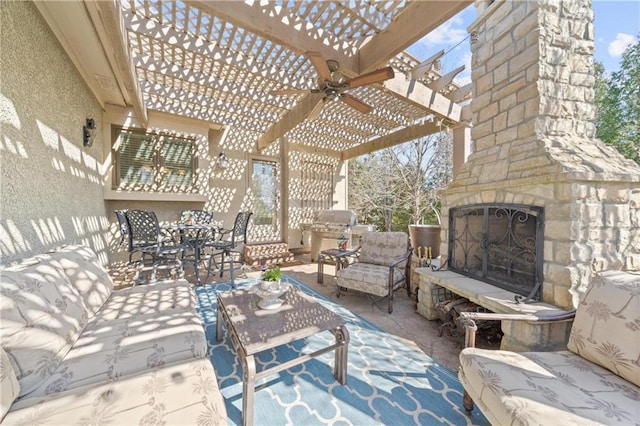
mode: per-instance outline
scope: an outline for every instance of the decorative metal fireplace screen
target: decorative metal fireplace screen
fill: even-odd
[[[449,238],[448,245],[449,269],[518,294],[524,297],[516,297],[517,302],[539,301],[541,300],[544,228],[544,210],[540,207],[509,204],[483,204],[450,208]]]

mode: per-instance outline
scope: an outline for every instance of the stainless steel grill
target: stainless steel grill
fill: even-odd
[[[356,212],[351,210],[318,210],[315,215],[313,223],[310,228],[311,232],[311,260],[315,262],[320,251],[332,248],[337,248],[338,244],[337,240],[340,235],[344,235],[348,240],[348,248],[354,247],[362,234],[367,231],[374,231],[373,225],[358,225]]]

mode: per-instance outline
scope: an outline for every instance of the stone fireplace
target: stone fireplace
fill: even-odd
[[[542,244],[544,232],[544,214],[541,208],[534,206],[524,206],[513,204],[483,204],[477,205],[454,207],[449,209],[448,269],[455,272],[477,279],[515,293],[516,300],[523,303],[541,300],[543,251]]]
[[[540,302],[523,304],[534,311],[540,307],[567,310],[574,308],[595,272],[603,270],[640,270],[640,167],[594,137],[596,112],[593,87],[593,13],[590,0],[541,0],[523,2],[501,1],[476,1],[479,18],[469,29],[471,35],[473,98],[471,103],[473,152],[443,194],[443,217],[449,217],[450,221],[443,221],[441,253],[451,255],[450,238],[451,215],[467,206],[513,204],[536,208],[544,212],[544,229],[539,248],[542,252]],[[424,271],[420,279],[420,287],[455,281],[464,274],[454,273],[449,266],[445,272]],[[517,343],[513,347],[549,347],[562,345],[563,331],[551,336],[535,336],[533,344]],[[520,307],[504,306],[490,298],[488,309],[505,312],[519,312]],[[423,294],[417,310],[429,318],[429,294]],[[441,264],[447,264],[451,259],[442,257]],[[475,285],[465,281],[464,288]],[[470,288],[464,293],[475,294]]]

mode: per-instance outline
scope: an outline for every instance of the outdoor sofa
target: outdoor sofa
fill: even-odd
[[[227,415],[215,374],[206,352],[207,347],[203,325],[195,309],[195,296],[188,282],[181,280],[140,286],[113,291],[113,282],[90,248],[79,246],[67,246],[53,253],[36,256],[17,266],[2,270],[0,282],[0,386],[0,418],[4,424],[227,424]]]
[[[475,402],[491,424],[550,425],[588,425],[603,424],[636,425],[640,423],[640,272],[605,271],[596,276],[577,307],[566,351],[553,352],[532,352],[518,353],[500,350],[487,350],[469,347],[461,351],[459,377],[465,389],[464,407],[470,412]],[[473,345],[476,320],[503,319],[504,314],[464,313],[467,323],[467,343]],[[520,314],[521,320],[540,321],[545,319]]]

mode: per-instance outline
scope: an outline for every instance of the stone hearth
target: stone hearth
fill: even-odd
[[[508,203],[542,207],[545,213],[542,304],[567,310],[574,308],[595,272],[603,270],[640,270],[640,167],[594,137],[596,112],[594,104],[593,41],[593,13],[590,0],[542,0],[522,2],[476,1],[479,17],[471,27],[473,98],[471,104],[474,151],[443,195],[443,217],[448,217],[450,208],[475,204]],[[420,275],[420,292],[442,280],[438,272],[423,271]],[[535,347],[557,346],[565,333],[550,332]],[[443,220],[441,254],[447,254],[448,222]],[[429,311],[427,306],[418,306],[418,310]],[[425,305],[429,297],[425,294],[421,303]]]

